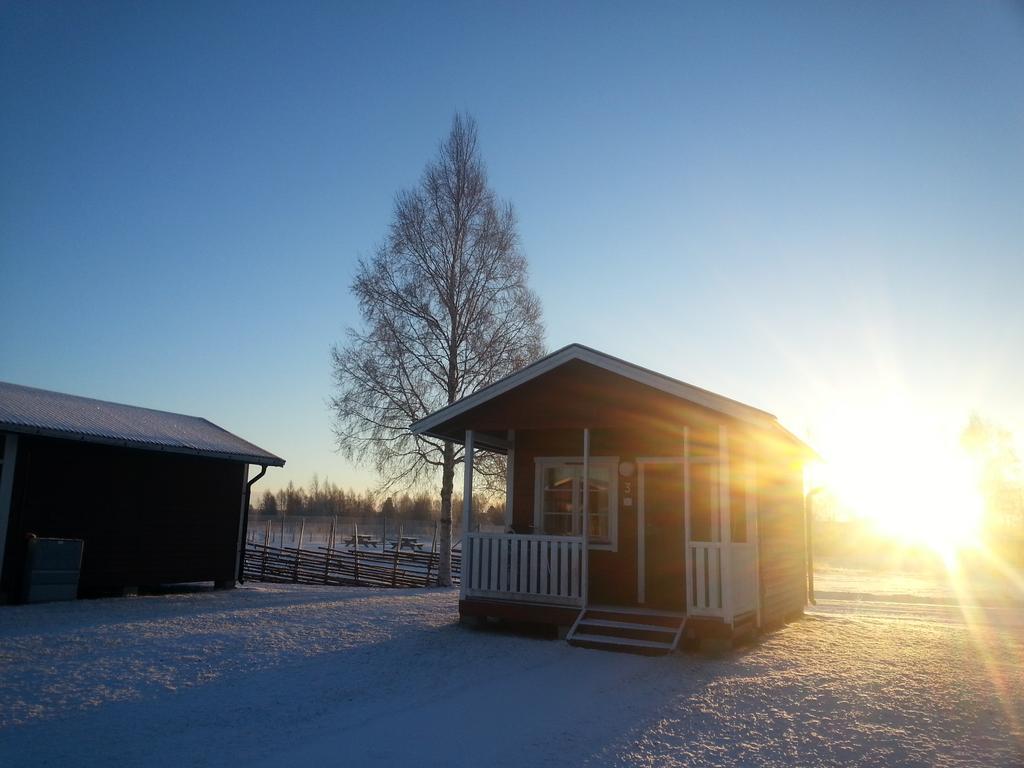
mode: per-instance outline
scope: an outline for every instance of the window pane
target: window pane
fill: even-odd
[[[582,460],[567,460],[566,464],[556,464],[546,461],[538,462],[539,501],[538,534],[582,536],[584,496]],[[589,480],[588,501],[590,515],[587,533],[593,543],[611,543],[614,539],[614,513],[616,502],[617,463],[604,460],[591,463]]]
[[[590,488],[589,509],[590,517],[589,536],[596,540],[610,540],[609,520],[610,500],[610,470],[606,467],[599,467],[591,466],[589,481]]]
[[[574,531],[574,521],[577,516],[575,503],[577,468],[569,466],[557,466],[544,469],[544,483],[542,499],[543,507],[543,533],[550,535],[572,535]]]

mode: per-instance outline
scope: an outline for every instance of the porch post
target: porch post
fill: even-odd
[[[505,526],[507,531],[512,525],[514,520],[513,509],[514,485],[515,443],[515,430],[508,430],[508,438],[509,446],[507,450],[506,467],[506,491],[505,514]]]
[[[684,581],[686,586],[685,605],[685,611],[688,615],[696,602],[696,587],[692,580],[691,547],[691,519],[692,515],[691,504],[690,460],[689,437],[689,427],[684,425],[683,430],[683,450],[684,498]]]
[[[759,630],[762,624],[762,612],[759,527],[757,463],[755,458],[751,456],[748,460],[747,505],[748,521],[748,540],[753,545],[754,559],[756,607],[756,625]]]
[[[583,480],[582,529],[582,545],[583,551],[581,561],[581,594],[583,607],[587,607],[589,592],[589,520],[590,494],[589,490],[590,480],[590,428],[583,428]]]
[[[465,598],[472,567],[470,534],[472,530],[472,501],[473,479],[474,445],[474,430],[467,430],[465,435],[464,452],[463,524],[463,541],[460,584],[460,597]]]
[[[723,618],[728,622],[733,622],[732,593],[733,575],[731,565],[731,548],[730,472],[727,428],[723,425],[719,425],[719,479],[720,545],[721,590]]]
[[[463,512],[464,534],[472,532],[472,496],[473,482],[475,437],[473,430],[466,430],[464,449],[464,478],[463,501]]]

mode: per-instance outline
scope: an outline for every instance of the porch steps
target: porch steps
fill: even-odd
[[[603,648],[607,646],[623,646],[622,650],[641,649],[651,649],[660,650],[667,654],[673,650],[673,644],[669,642],[661,642],[630,638],[624,638],[606,635],[589,634],[577,632],[570,642],[574,645],[585,647]]]
[[[580,624],[589,627],[596,627],[645,631],[670,632],[675,630],[667,627],[663,629],[654,625],[630,622],[601,619],[588,618]]]
[[[582,611],[567,636],[567,641],[574,646],[655,655],[672,653],[678,646],[685,622],[685,614],[628,607],[595,606]]]

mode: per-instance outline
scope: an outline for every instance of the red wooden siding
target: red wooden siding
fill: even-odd
[[[746,510],[746,472],[756,463],[757,500],[759,521],[762,615],[764,623],[777,623],[802,611],[806,600],[802,462],[800,456],[786,442],[735,422],[729,424],[730,492],[734,540],[741,540],[743,516]],[[637,525],[638,493],[636,473],[632,478],[618,477],[618,551],[590,550],[591,602],[624,605],[636,605],[637,575]],[[582,430],[577,429],[517,430],[514,475],[513,528],[520,533],[534,533],[535,458],[547,456],[582,456]],[[677,457],[683,454],[683,430],[663,428],[649,432],[625,429],[593,429],[591,433],[591,456],[617,456],[620,462],[636,462],[638,457]],[[704,426],[691,431],[690,454],[718,456],[718,429]],[[624,504],[628,492],[633,504]]]
[[[806,547],[803,496],[803,466],[799,455],[789,446],[776,439],[762,437],[757,441],[758,465],[758,500],[762,613],[762,624],[771,626],[800,614],[806,603]]]
[[[453,418],[444,425],[444,430],[460,443],[467,428],[504,438],[508,429],[527,430],[580,429],[587,427],[594,429],[614,428],[634,430],[646,434],[662,431],[673,425],[689,424],[693,428],[712,429],[725,418],[718,413],[586,363],[574,361],[534,379],[498,397]]]
[[[636,604],[637,586],[637,540],[638,476],[635,471],[631,478],[618,477],[618,539],[616,551],[592,549],[590,553],[590,598],[592,602],[629,606]],[[535,459],[539,457],[582,457],[583,442],[582,429],[554,429],[550,430],[516,430],[512,526],[517,533],[541,533],[534,529],[535,485]],[[635,462],[639,457],[682,457],[684,452],[683,426],[673,429],[661,425],[660,429],[644,432],[633,429],[591,429],[591,457],[614,456],[621,462]],[[716,426],[693,428],[690,437],[690,455],[718,455],[718,431]],[[626,506],[627,493],[632,504]]]

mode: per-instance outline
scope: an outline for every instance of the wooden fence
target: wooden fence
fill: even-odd
[[[379,542],[387,542],[388,548],[400,531],[405,537],[416,537],[425,549],[429,549],[439,521],[431,520],[415,520],[388,518],[379,515],[371,517],[332,517],[326,516],[261,518],[254,516],[249,519],[247,539],[251,542],[289,548],[297,546],[306,549],[329,546],[333,537],[339,545],[345,543],[357,528],[361,537],[369,537]],[[476,529],[482,532],[503,532],[504,526],[477,523]]]
[[[294,547],[280,547],[249,541],[246,546],[243,572],[245,581],[404,588],[436,585],[439,552],[404,551],[397,547],[391,552],[357,547],[335,547],[331,544],[309,549]],[[461,553],[454,549],[451,554],[452,578],[455,584],[459,583],[461,568]]]

